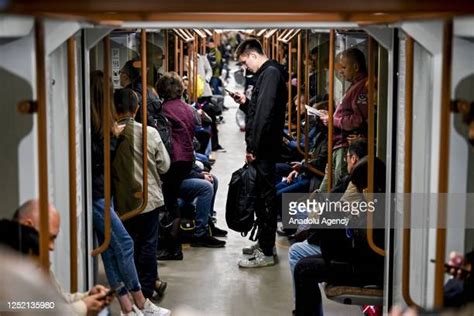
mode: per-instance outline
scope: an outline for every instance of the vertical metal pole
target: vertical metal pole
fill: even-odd
[[[78,277],[77,272],[78,263],[77,258],[77,249],[78,245],[77,234],[77,189],[76,170],[77,166],[76,159],[76,53],[76,40],[74,35],[67,40],[68,62],[68,117],[69,125],[68,129],[69,137],[68,147],[69,153],[69,212],[70,250],[70,287],[71,293],[77,292]]]
[[[194,59],[193,68],[193,80],[194,94],[193,92],[194,97],[194,101],[197,102],[198,98],[197,92],[198,82],[198,62],[199,64],[198,55],[199,42],[199,38],[195,33],[194,37],[194,41],[195,45],[193,45],[194,50],[193,61]],[[204,79],[206,78],[201,78]]]
[[[288,134],[291,135],[292,131],[292,100],[291,96],[292,92],[292,83],[291,85],[292,77],[291,79],[292,71],[292,44],[290,40],[288,43],[288,72],[289,76],[288,85]]]
[[[333,178],[333,170],[332,172],[333,164],[333,127],[334,101],[334,48],[335,32],[332,28],[330,32],[329,49],[329,85],[328,120],[328,153],[327,176],[327,182],[328,184],[327,191],[330,192],[332,188]]]
[[[180,74],[181,77],[182,75],[181,71],[180,73],[179,60],[179,54],[182,54],[181,49],[179,46],[178,36],[175,34],[175,39],[174,62],[174,70],[175,72]]]
[[[163,68],[164,72],[168,72],[169,64],[169,35],[168,30],[165,30],[164,33],[164,53],[163,64]],[[176,51],[176,48],[175,49]]]
[[[446,216],[449,173],[449,153],[450,121],[451,117],[450,110],[450,101],[452,54],[453,20],[449,20],[444,23],[443,38],[442,82],[441,91],[440,132],[439,178],[438,199],[438,221],[436,237],[435,290],[434,301],[435,307],[440,308],[443,306],[444,266],[446,247]]]
[[[39,232],[40,244],[40,264],[46,274],[49,274],[50,265],[49,258],[49,238],[48,183],[47,132],[47,114],[46,91],[46,74],[45,55],[44,30],[44,21],[38,17],[35,21],[35,35],[36,67],[37,71],[36,80],[37,96],[38,110],[37,115],[38,123],[38,147],[39,187],[40,228]]]
[[[183,40],[179,39],[180,47],[179,65],[180,76],[183,77],[184,73],[184,44]],[[188,73],[188,81],[191,80],[189,79],[190,75]],[[188,54],[189,56],[189,53]]]
[[[305,101],[309,106],[309,99],[310,99],[309,95],[310,89],[309,84],[310,86],[309,75],[309,61],[310,63],[309,54],[309,30],[306,30],[305,43]]]

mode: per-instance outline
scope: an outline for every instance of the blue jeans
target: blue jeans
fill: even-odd
[[[294,272],[296,264],[302,259],[306,257],[313,256],[321,256],[321,251],[319,245],[309,244],[307,240],[306,240],[302,242],[294,243],[290,248],[288,254],[289,262],[292,278],[294,281]],[[295,286],[293,280],[293,293],[295,293]]]
[[[111,288],[116,289],[119,296],[125,295],[129,291],[137,292],[141,289],[134,261],[134,244],[132,239],[123,225],[120,219],[111,205],[110,209],[111,217],[111,239],[109,247],[102,254],[102,258],[107,278]],[[104,199],[95,199],[93,202],[93,227],[98,240],[101,245],[104,240]]]
[[[213,211],[216,194],[218,187],[218,179],[213,175],[213,183],[211,183],[205,179],[191,178],[186,179],[181,183],[179,197],[187,203],[195,203],[196,211],[195,219],[196,223],[195,236],[200,237],[204,235],[208,232],[208,223]]]
[[[310,184],[310,179],[301,174],[291,183],[286,182],[288,181],[282,181],[276,185],[275,190],[276,188],[277,206],[277,211],[279,215],[283,216],[282,211],[282,199],[284,193],[308,193]]]

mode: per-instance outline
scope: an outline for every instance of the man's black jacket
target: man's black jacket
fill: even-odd
[[[252,92],[251,100],[240,108],[246,113],[246,136],[247,152],[252,153],[260,160],[267,160],[274,161],[278,159],[280,155],[281,145],[282,141],[280,136],[284,127],[286,105],[288,100],[287,81],[287,74],[284,70],[283,66],[272,60],[267,60],[256,73],[257,80]]]

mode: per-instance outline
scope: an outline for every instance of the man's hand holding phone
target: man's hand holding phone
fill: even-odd
[[[225,89],[234,100],[236,103],[240,104],[244,104],[246,102],[246,98],[245,95],[239,92],[233,92],[229,90]]]

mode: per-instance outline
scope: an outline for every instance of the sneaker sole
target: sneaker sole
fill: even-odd
[[[240,262],[239,264],[239,268],[261,268],[273,266],[275,265],[275,263],[271,263],[263,265],[247,266],[240,265]]]

